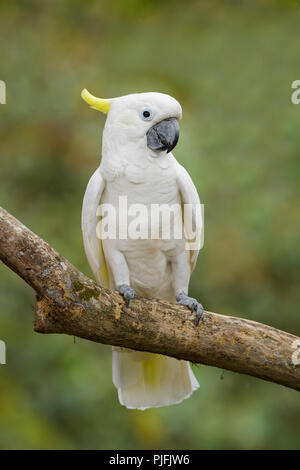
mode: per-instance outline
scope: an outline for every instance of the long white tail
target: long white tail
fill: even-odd
[[[120,403],[128,408],[133,408],[143,410],[148,408],[164,406],[179,403],[190,396],[193,391],[199,388],[199,384],[192,371],[188,362],[156,354],[145,352],[138,352],[122,348],[113,348],[113,357],[112,362],[113,380],[114,384],[118,390],[119,399]]]

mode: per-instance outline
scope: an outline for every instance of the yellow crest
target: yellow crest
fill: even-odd
[[[112,100],[110,99],[104,99],[98,98],[89,93],[87,89],[83,89],[81,93],[81,96],[85,102],[86,101],[93,109],[100,111],[104,113],[108,113],[109,110],[111,105]]]

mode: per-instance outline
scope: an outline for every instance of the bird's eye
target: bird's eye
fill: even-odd
[[[140,115],[142,120],[149,121],[152,119],[152,110],[148,108],[143,108],[141,111]]]

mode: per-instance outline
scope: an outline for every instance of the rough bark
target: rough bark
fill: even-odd
[[[6,211],[0,208],[0,257],[5,264],[19,275],[36,291],[37,297],[34,330],[41,333],[63,333],[106,344],[153,352],[246,374],[287,386],[300,391],[300,365],[294,364],[296,336],[262,324],[248,320],[205,311],[199,326],[195,327],[195,315],[184,307],[159,300],[135,298],[128,308],[120,295],[98,285],[79,271],[48,244],[32,232]]]

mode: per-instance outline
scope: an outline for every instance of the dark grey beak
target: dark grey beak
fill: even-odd
[[[178,141],[179,135],[179,126],[177,118],[168,118],[151,127],[147,133],[147,146],[152,150],[159,151],[163,151],[167,150],[167,154],[175,147]]]

